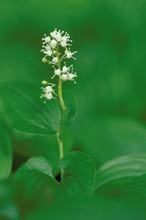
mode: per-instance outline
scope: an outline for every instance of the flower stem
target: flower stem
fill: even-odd
[[[58,95],[60,103],[62,113],[61,116],[61,121],[60,128],[57,134],[57,139],[59,147],[59,153],[60,159],[62,159],[64,155],[63,148],[62,133],[64,121],[64,119],[66,108],[63,98],[62,93],[62,81],[60,77],[59,76],[58,85]],[[61,69],[61,67],[59,55],[59,50],[57,45],[57,49],[58,63],[58,68]],[[63,171],[61,168],[61,181],[63,178]]]

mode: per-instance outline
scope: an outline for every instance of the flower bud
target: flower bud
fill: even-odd
[[[43,63],[46,63],[48,61],[46,60],[48,59],[44,58],[42,60]]]
[[[57,55],[57,51],[55,49],[53,52],[53,55],[57,56],[55,55]]]
[[[48,82],[44,80],[45,81],[42,81],[43,86],[44,85],[47,85],[48,83]]]

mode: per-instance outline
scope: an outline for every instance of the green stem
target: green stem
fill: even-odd
[[[61,107],[62,111],[61,124],[61,128],[60,128],[62,131],[63,127],[64,119],[66,108],[62,95],[62,82],[59,76],[58,90],[58,95]]]
[[[64,153],[63,152],[63,143],[62,139],[60,135],[60,130],[57,134],[57,139],[59,147],[59,155],[60,159],[63,158]],[[64,176],[63,171],[63,170],[61,167],[60,171],[61,181],[63,178],[63,174]]]
[[[60,160],[64,155],[63,148],[62,133],[64,121],[65,114],[66,108],[63,98],[62,93],[62,81],[60,77],[59,76],[58,85],[58,95],[59,99],[62,112],[61,117],[61,121],[60,128],[57,134],[57,139],[59,147],[59,152]],[[59,50],[57,45],[57,50],[58,64],[58,68],[61,69],[61,66],[59,56]],[[61,181],[63,178],[63,172],[61,169]]]

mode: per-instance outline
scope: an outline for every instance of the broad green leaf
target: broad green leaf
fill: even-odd
[[[101,167],[97,172],[96,182],[95,193],[97,196],[102,195],[116,197],[123,200],[127,203],[127,201],[131,201],[134,203],[138,203],[142,205],[142,207],[145,206],[146,202],[146,155],[133,155],[129,156],[126,156],[114,159],[114,160],[108,162],[102,166]]]
[[[32,157],[17,170],[14,176],[14,180],[20,180],[24,185],[29,194],[28,196],[31,197],[35,193],[39,191],[45,187],[50,194],[48,195],[52,198],[60,198],[61,200],[65,198],[70,198],[80,196],[91,196],[94,190],[95,178],[96,170],[93,162],[88,155],[80,152],[73,152],[68,154],[60,161],[59,166],[63,171],[64,177],[62,181],[58,183],[54,178],[52,174],[52,168],[49,162],[45,158],[41,157]]]
[[[17,181],[19,181],[23,183],[26,190],[30,197],[32,195],[39,190],[44,188],[44,190],[49,196],[53,198],[56,193],[55,191],[57,191],[55,189],[57,185],[57,181],[54,178],[52,174],[52,168],[49,162],[49,161],[42,157],[36,156],[35,156],[31,158],[18,169],[14,176],[14,180]],[[46,190],[47,188],[47,192]]]
[[[95,179],[95,166],[93,162],[90,157],[86,154],[81,152],[71,152],[61,159],[60,163],[59,164],[60,167],[63,171],[64,179],[60,182],[59,187],[61,196],[63,197],[63,195],[67,196],[71,196],[71,195],[75,196],[80,195],[92,195],[94,189]]]
[[[40,135],[46,135],[55,134],[59,130],[61,121],[61,114],[62,114],[59,101],[57,100],[48,100],[46,104],[43,103],[44,100],[40,99],[40,94],[42,93],[41,88],[41,82],[40,84],[25,82],[15,81],[17,82],[5,82],[1,83],[1,88],[2,100],[4,107],[5,115],[9,124],[13,128],[23,132]],[[64,96],[65,102],[67,108],[65,116],[65,125],[68,126],[72,121],[76,113],[76,103],[74,98],[72,94],[68,93]]]
[[[40,88],[41,84],[21,82],[20,81],[18,82],[4,82],[1,86],[2,99],[4,107],[5,114],[8,122],[12,128],[28,133],[35,134],[45,135],[54,134],[58,131],[60,122],[61,114],[59,104],[57,100],[51,100],[51,101],[44,104],[42,99],[40,99],[40,95],[42,92]]]
[[[9,133],[4,127],[0,126],[0,180],[2,180],[8,178],[10,174],[12,166],[12,146],[10,137]]]

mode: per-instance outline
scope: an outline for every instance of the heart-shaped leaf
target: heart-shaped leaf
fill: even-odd
[[[52,167],[48,160],[40,156],[35,156],[31,158],[18,169],[14,176],[14,179],[23,181],[29,190],[35,190],[39,188],[40,186],[46,182],[48,183],[48,185],[53,183],[55,186],[57,183],[52,174]]]
[[[20,82],[1,82],[1,88],[2,100],[5,112],[6,118],[11,127],[20,131],[33,134],[42,135],[46,135],[55,134],[59,130],[61,121],[61,114],[62,114],[59,101],[57,100],[51,100],[44,104],[42,99],[40,99],[40,95],[42,92],[40,88],[40,84],[24,82]],[[67,108],[65,116],[65,126],[69,125],[72,121],[76,113],[76,109],[75,100],[73,96],[68,93],[64,95],[65,104]]]
[[[0,129],[0,180],[6,179],[10,174],[12,166],[12,146],[10,136],[6,130],[1,126]]]
[[[60,182],[59,188],[60,190],[59,191],[61,195],[61,197],[75,195],[73,196],[82,195],[92,195],[94,188],[96,171],[95,170],[95,166],[93,162],[89,156],[86,154],[78,151],[76,152],[72,152],[63,157],[59,164],[63,172],[64,179]]]
[[[34,201],[34,207],[36,207],[46,203],[50,202],[56,198],[57,198],[58,194],[57,187],[58,183],[54,178],[52,174],[52,168],[49,162],[49,161],[44,158],[39,156],[36,156],[31,158],[22,165],[16,172],[13,179],[16,186],[17,185],[19,186],[16,188],[20,188],[22,196],[18,199],[23,201],[22,202],[26,201],[27,203],[33,199]]]
[[[54,178],[52,174],[52,168],[49,162],[49,161],[42,157],[38,156],[34,156],[28,160],[18,169],[14,175],[13,180],[15,188],[16,186],[16,194],[15,192],[18,202],[19,203],[20,203],[24,213],[23,214],[24,216],[27,215],[28,211],[30,212],[34,209],[38,209],[38,207],[40,207],[44,205],[48,205],[48,204],[56,199],[58,195],[58,193],[57,189],[58,183]]]
[[[41,157],[32,157],[18,169],[14,176],[14,180],[20,180],[25,186],[31,197],[34,193],[43,188],[47,186],[47,190],[49,193],[49,197],[54,198],[58,198],[62,199],[66,198],[75,197],[79,195],[81,196],[85,195],[86,196],[91,196],[94,190],[95,178],[96,171],[95,166],[93,162],[88,155],[80,152],[72,152],[67,155],[60,161],[59,165],[63,171],[64,177],[62,181],[58,183],[55,179],[52,174],[52,168],[49,162],[45,158]]]

